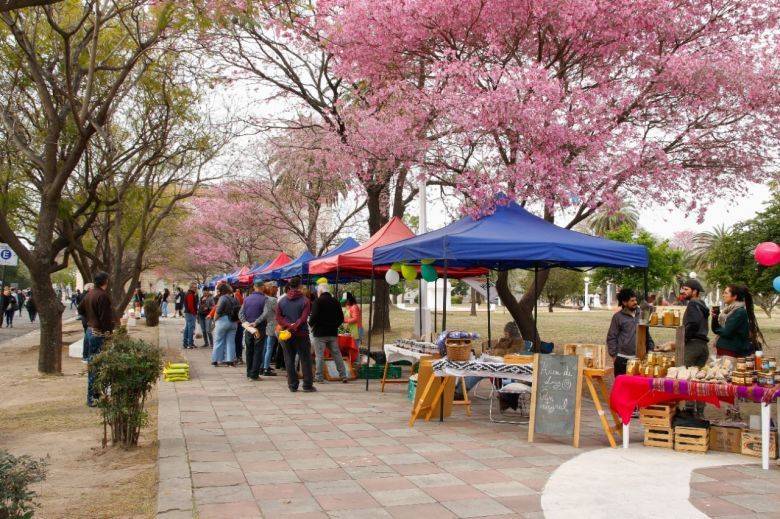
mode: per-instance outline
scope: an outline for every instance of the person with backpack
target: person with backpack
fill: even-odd
[[[204,288],[203,293],[199,299],[198,308],[198,322],[201,329],[204,341],[204,347],[212,347],[213,349],[214,343],[213,334],[211,328],[212,320],[209,316],[215,304],[214,298],[208,288]]]
[[[717,307],[713,307],[711,326],[713,333],[717,336],[715,342],[717,356],[745,357],[753,354],[763,344],[763,336],[757,324],[754,309],[753,299],[749,289],[745,286],[730,284],[725,288],[722,296],[724,305],[722,311]]]
[[[239,306],[232,294],[232,290],[229,285],[225,284],[219,286],[218,292],[219,298],[214,311],[215,315],[214,346],[212,353],[212,366],[224,365],[236,366],[235,347],[235,336],[238,318]]]
[[[243,332],[246,349],[246,370],[248,379],[256,381],[260,380],[260,372],[263,358],[263,345],[265,341],[265,323],[262,318],[266,302],[266,296],[263,292],[263,281],[257,279],[253,286],[254,291],[245,298],[239,313],[240,322],[255,329],[252,333],[241,324],[238,328]]]

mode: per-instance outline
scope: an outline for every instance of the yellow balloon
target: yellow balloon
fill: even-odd
[[[401,272],[405,280],[410,281],[414,281],[417,277],[417,271],[413,266],[409,265],[403,265]]]

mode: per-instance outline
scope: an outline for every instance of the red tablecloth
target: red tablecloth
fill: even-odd
[[[354,338],[350,335],[338,335],[338,343],[341,354],[345,359],[348,358],[350,363],[354,363],[358,361],[359,357],[359,351]],[[330,358],[330,351],[325,348],[324,356],[325,360]]]
[[[669,402],[675,402],[681,400],[693,400],[707,402],[719,407],[721,400],[733,404],[736,397],[749,399],[760,403],[766,391],[774,390],[755,385],[751,386],[737,386],[730,384],[716,384],[693,381],[681,381],[663,378],[655,379],[646,377],[621,375],[615,380],[610,397],[610,406],[621,418],[624,424],[629,424],[634,408]],[[780,396],[779,390],[772,398]]]

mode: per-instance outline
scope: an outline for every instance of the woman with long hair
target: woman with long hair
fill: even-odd
[[[341,300],[344,303],[346,312],[345,313],[344,323],[348,328],[358,348],[360,348],[364,334],[361,309],[356,300],[355,296],[350,292],[346,292]]]
[[[221,365],[225,365],[236,366],[235,337],[237,324],[235,320],[238,312],[238,304],[229,285],[223,284],[218,287],[219,299],[215,308],[215,318],[214,345],[212,353],[212,365],[216,366]]]
[[[724,355],[734,357],[741,357],[749,355],[760,348],[765,341],[756,320],[752,295],[747,287],[742,285],[730,284],[723,290],[723,311],[713,311],[711,330],[718,336],[715,343],[717,355]]]

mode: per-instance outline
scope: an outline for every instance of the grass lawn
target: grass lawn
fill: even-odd
[[[549,313],[546,308],[539,307],[538,322],[542,340],[556,343],[556,349],[569,342],[592,343],[605,343],[606,335],[614,310],[596,310],[585,312],[557,307],[553,313]],[[478,310],[477,316],[471,316],[467,307],[465,311],[447,311],[447,328],[468,331],[478,332],[482,338],[487,338],[487,312]],[[385,343],[392,342],[395,338],[411,337],[414,320],[413,312],[392,307],[391,314],[392,330],[385,331]],[[780,356],[780,312],[770,319],[763,315],[758,316],[760,326],[768,345],[769,355]],[[511,316],[502,308],[491,313],[491,326],[493,338],[501,337],[505,323],[511,320]],[[656,343],[674,340],[672,330],[653,329],[653,337]],[[379,345],[381,341],[381,333],[374,332],[372,345]],[[364,323],[368,323],[368,307],[364,306]],[[441,312],[439,312],[437,329],[441,330]]]

